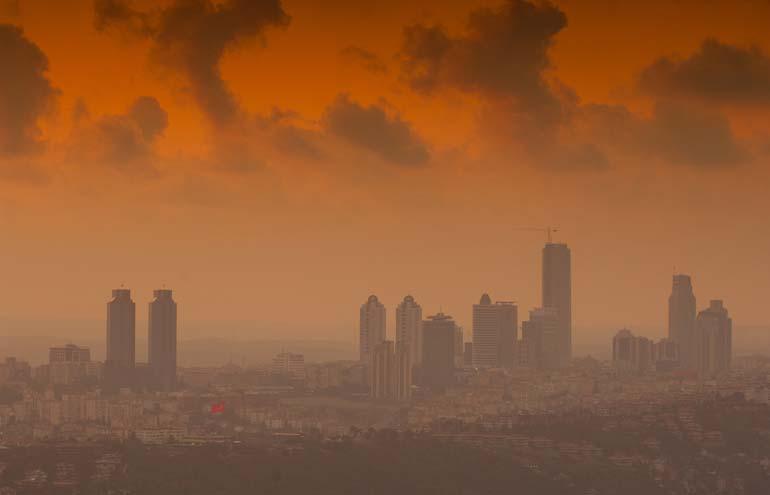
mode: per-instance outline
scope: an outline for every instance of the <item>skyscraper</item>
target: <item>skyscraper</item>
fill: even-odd
[[[698,313],[693,342],[695,367],[700,377],[710,378],[728,370],[731,365],[732,343],[732,321],[721,300],[711,300],[709,308]]]
[[[172,291],[167,289],[160,289],[153,292],[154,298],[149,304],[149,318],[148,339],[149,347],[148,360],[157,385],[164,390],[172,390],[176,384],[177,354],[177,305],[172,296]]]
[[[509,302],[497,302],[493,305],[488,294],[483,294],[479,303],[473,306],[473,365],[480,367],[491,367],[512,366],[513,362],[515,344],[517,337],[517,306]]]
[[[114,289],[112,293],[112,300],[107,303],[107,338],[106,361],[108,365],[114,367],[121,372],[130,372],[135,363],[135,303],[131,300],[130,289]]]
[[[411,397],[411,391],[413,380],[411,356],[411,350],[408,346],[396,343],[395,350],[395,363],[394,370],[395,376],[394,380],[395,384],[395,399],[399,401],[408,401]]]
[[[407,295],[397,307],[396,312],[396,344],[401,344],[406,346],[409,350],[412,365],[417,365],[421,363],[422,343],[422,309],[420,305],[416,303],[414,299],[411,295]]]
[[[570,250],[566,244],[549,243],[543,248],[542,271],[542,302],[543,308],[552,308],[557,310],[557,366],[563,367],[568,365],[572,354],[571,281],[571,255]]]
[[[370,385],[370,395],[372,399],[381,400],[386,400],[393,399],[395,395],[395,353],[393,341],[384,341],[375,346],[371,355],[371,363],[369,368],[370,377],[369,381]]]
[[[412,368],[410,360],[410,350],[407,345],[390,341],[384,341],[377,345],[373,352],[369,368],[370,398],[378,400],[391,400],[406,401],[411,397],[412,375]]]
[[[669,298],[669,316],[668,337],[679,346],[680,364],[684,369],[694,370],[696,365],[694,345],[694,340],[696,312],[696,299],[694,295],[690,276],[681,274],[673,276],[672,292]]]
[[[522,323],[522,339],[519,343],[520,356],[523,356],[527,367],[550,369],[561,367],[563,356],[561,352],[562,338],[559,326],[559,314],[556,308],[536,308],[530,311],[529,320]]]
[[[437,315],[428,317],[428,319],[423,321],[423,349],[421,373],[422,383],[427,387],[435,391],[442,391],[454,383],[455,353],[456,338],[457,332],[455,323],[452,317],[439,312]]]
[[[359,345],[360,357],[360,361],[364,363],[369,363],[371,359],[373,351],[378,345],[386,340],[386,310],[384,305],[380,303],[376,295],[370,295],[366,303],[361,306],[360,311]]]

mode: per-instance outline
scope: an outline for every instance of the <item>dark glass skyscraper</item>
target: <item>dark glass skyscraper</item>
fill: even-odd
[[[106,361],[108,365],[127,372],[134,367],[135,361],[135,304],[131,298],[130,289],[120,289],[112,290],[112,300],[107,303],[107,338]]]
[[[695,361],[694,338],[696,314],[696,299],[694,295],[690,276],[681,274],[673,276],[672,292],[669,298],[669,316],[668,337],[679,345],[680,361],[681,366],[686,369],[695,369]]]
[[[451,316],[441,313],[430,317],[422,322],[423,334],[422,363],[422,381],[425,386],[435,391],[442,391],[454,383],[455,356],[457,327]]]
[[[148,334],[149,346],[149,364],[152,370],[157,385],[164,390],[171,390],[175,387],[176,381],[177,355],[177,306],[172,297],[172,291],[167,289],[154,290],[154,298],[149,305],[149,330]]]
[[[570,250],[566,244],[547,243],[543,249],[542,282],[542,304],[544,308],[556,309],[558,313],[557,338],[555,353],[557,357],[557,365],[561,367],[568,365],[572,354],[571,288],[571,255]]]

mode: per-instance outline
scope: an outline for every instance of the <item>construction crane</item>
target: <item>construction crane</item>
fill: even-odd
[[[559,231],[558,227],[554,228],[550,226],[546,227],[514,227],[514,231],[529,231],[542,232],[546,234],[546,238],[548,243],[552,243],[552,234],[553,234]]]

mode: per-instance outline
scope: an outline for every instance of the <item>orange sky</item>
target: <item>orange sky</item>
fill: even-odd
[[[213,321],[211,335],[228,334],[228,321],[253,321],[255,338],[281,336],[351,339],[356,327],[358,307],[372,291],[391,309],[409,292],[432,314],[441,307],[469,328],[470,305],[486,290],[498,299],[520,301],[520,314],[539,303],[540,234],[515,230],[515,226],[556,225],[574,253],[574,320],[579,328],[632,326],[656,336],[663,329],[672,268],[692,273],[700,307],[710,298],[723,297],[737,324],[769,324],[764,304],[770,289],[770,230],[767,225],[770,142],[770,37],[766,36],[770,7],[768,1],[657,1],[565,0],[550,7],[522,0],[374,2],[286,0],[280,6],[291,22],[237,38],[217,64],[226,93],[237,103],[237,116],[225,122],[215,120],[198,97],[187,59],[168,61],[190,46],[183,37],[165,49],[160,36],[133,31],[120,18],[99,31],[91,1],[0,0],[0,23],[22,27],[24,37],[47,56],[55,107],[36,116],[41,149],[24,153],[0,153],[0,320],[102,319],[110,289],[122,283],[133,289],[142,316],[153,289],[163,283],[175,290],[183,321]],[[532,87],[520,82],[536,44],[528,44],[532,22],[514,23],[529,6],[540,20],[549,7],[566,16],[566,27],[546,38],[545,65],[533,73],[566,116],[540,128],[541,110],[528,107]],[[437,62],[435,88],[424,92],[410,84],[404,28],[440,24],[453,47]],[[746,56],[757,66],[738,75],[720,59],[708,66],[706,82],[662,72],[663,87],[645,88],[639,76],[663,56],[687,68],[708,37],[717,40],[730,56]],[[167,127],[140,145],[139,157],[123,163],[124,143],[113,128],[136,131],[128,108],[141,96],[153,97],[167,115]],[[713,78],[740,79],[742,74],[757,77],[739,88],[754,88],[753,100],[735,92],[717,97],[701,94]],[[170,0],[155,8],[155,2],[132,1],[129,7],[156,21],[163,10],[186,2],[220,9],[239,1]],[[473,35],[468,16],[482,8],[490,15],[482,43]],[[21,74],[12,55],[0,51],[4,78]],[[626,112],[621,125],[593,105],[614,105]],[[273,108],[292,113],[288,118],[269,120]],[[365,51],[379,69],[366,69]],[[669,114],[655,108],[686,110]]]

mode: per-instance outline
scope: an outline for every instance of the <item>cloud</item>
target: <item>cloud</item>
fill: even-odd
[[[37,151],[42,147],[43,142],[37,121],[54,107],[58,92],[47,77],[48,61],[46,56],[39,47],[25,37],[21,29],[13,25],[0,24],[0,65],[3,69],[3,74],[0,78],[0,154],[16,155]]]
[[[428,95],[451,89],[481,97],[480,131],[490,145],[523,154],[532,163],[553,171],[608,169],[612,163],[635,159],[654,160],[663,164],[708,168],[729,167],[748,160],[749,154],[733,133],[727,117],[706,107],[702,101],[690,101],[694,96],[701,100],[742,101],[770,101],[770,62],[757,48],[743,49],[708,40],[695,55],[685,60],[661,59],[642,74],[640,85],[655,96],[654,111],[648,116],[634,114],[624,106],[584,105],[571,88],[548,76],[550,66],[549,51],[557,34],[567,26],[567,17],[558,7],[548,2],[538,3],[522,0],[508,0],[496,8],[480,8],[470,13],[464,31],[452,34],[441,25],[416,24],[406,28],[400,54],[402,79],[416,92]]]
[[[639,85],[643,91],[659,97],[674,98],[690,98],[708,102],[732,104],[770,104],[770,59],[759,47],[753,46],[744,48],[723,43],[715,39],[708,39],[703,42],[698,51],[683,59],[665,57],[661,58],[642,72],[639,81]]]
[[[711,169],[731,167],[749,161],[750,154],[742,143],[737,140],[726,117],[722,114],[695,104],[669,100],[658,100],[650,116],[635,115],[622,105],[584,105],[573,129],[578,129],[585,140],[590,139],[598,146],[622,160],[631,157],[647,160],[653,159],[667,165],[692,167],[700,169]]]
[[[146,95],[137,99],[124,114],[102,116],[95,121],[91,121],[87,110],[81,102],[75,108],[79,119],[75,123],[78,131],[72,150],[79,160],[107,167],[133,175],[155,175],[156,171],[153,162],[155,158],[155,143],[165,130],[168,124],[167,114],[155,98]]]
[[[137,99],[131,107],[127,115],[138,127],[141,131],[145,141],[151,142],[157,137],[164,132],[168,125],[168,116],[166,112],[154,97],[143,96]]]
[[[326,156],[320,145],[321,136],[316,129],[309,128],[308,124],[313,124],[308,122],[296,111],[273,108],[269,114],[256,116],[255,120],[258,132],[267,139],[272,146],[280,152],[314,160],[320,160]]]
[[[453,88],[495,99],[510,98],[519,108],[537,110],[560,105],[544,77],[544,72],[550,65],[548,50],[553,43],[553,37],[568,24],[565,14],[549,2],[535,4],[524,0],[509,0],[497,8],[480,8],[470,13],[465,32],[458,35],[450,35],[443,26],[419,24],[407,27],[404,32],[404,41],[400,52],[402,76],[415,91],[431,93],[443,87]]]
[[[658,102],[652,118],[647,124],[647,129],[642,135],[646,140],[645,147],[670,163],[688,165],[704,168],[726,167],[738,164],[747,160],[749,154],[737,142],[732,132],[728,119],[722,114],[708,111],[680,103],[668,102]]]
[[[178,71],[185,77],[198,104],[214,124],[226,124],[232,122],[238,114],[239,108],[236,99],[222,78],[219,65],[226,51],[235,47],[241,41],[252,38],[262,38],[267,27],[286,27],[291,19],[284,11],[279,0],[175,0],[169,5],[150,12],[137,11],[126,0],[95,0],[95,26],[103,31],[113,26],[119,26],[136,35],[149,38],[153,44],[152,58],[158,63]]]
[[[560,141],[579,110],[579,102],[574,90],[547,75],[551,64],[548,51],[553,45],[555,36],[567,26],[567,16],[551,2],[532,2],[525,0],[506,0],[498,7],[484,7],[471,11],[467,19],[465,29],[458,33],[451,33],[442,25],[417,24],[405,27],[402,46],[399,53],[401,78],[413,91],[425,95],[434,95],[448,89],[478,97],[481,106],[479,123],[480,131],[491,146],[524,153],[535,163],[557,170],[606,168],[607,162],[600,150],[588,142]]]
[[[373,105],[366,107],[352,101],[347,94],[341,94],[327,107],[323,119],[323,125],[326,131],[354,145],[370,151],[391,163],[404,166],[418,166],[426,164],[430,157],[427,145],[414,131],[409,123],[403,120],[398,114],[388,115],[382,106]]]
[[[366,70],[374,74],[384,74],[388,72],[387,64],[376,54],[363,48],[351,45],[340,51],[342,56],[361,65]]]

